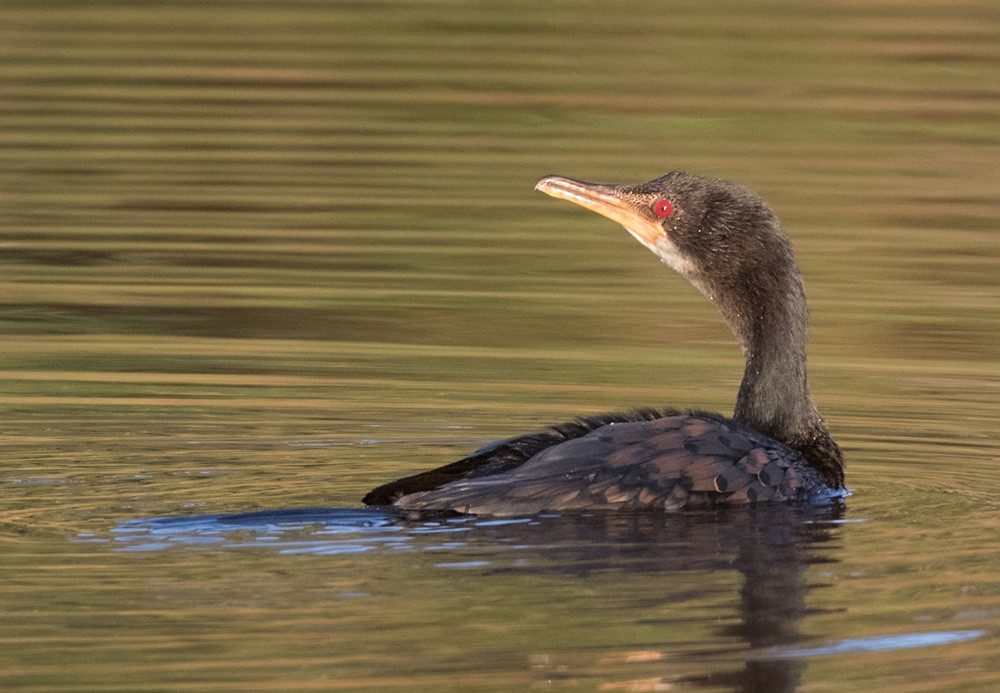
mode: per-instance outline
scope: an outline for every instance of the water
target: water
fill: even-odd
[[[32,3],[0,9],[0,259],[2,560],[0,690],[526,690],[997,690],[1000,339],[998,263],[1000,12],[988,1],[935,4],[634,3],[618,12],[593,3],[469,3],[424,1],[417,3]],[[361,509],[358,498],[377,483],[453,459],[488,441],[580,415],[635,406],[667,404],[730,411],[742,359],[712,306],[610,222],[531,192],[534,181],[548,172],[605,181],[640,181],[677,167],[738,180],[762,192],[785,221],[803,268],[812,314],[810,364],[814,393],[846,454],[852,495],[842,509],[685,515],[413,521]]]

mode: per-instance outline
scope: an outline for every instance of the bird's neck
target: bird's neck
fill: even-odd
[[[741,423],[777,439],[786,442],[813,425],[819,418],[810,395],[806,367],[806,329],[804,299],[789,301],[754,314],[751,323],[745,326],[745,331],[737,332],[746,357],[746,364],[735,407],[734,418]]]
[[[746,364],[734,411],[734,420],[796,449],[835,488],[843,485],[843,460],[840,452],[830,436],[810,395],[806,364],[806,351],[808,315],[802,281],[796,267],[792,264],[771,274],[774,286],[743,292],[739,303],[720,306],[728,324],[740,342],[746,358]]]

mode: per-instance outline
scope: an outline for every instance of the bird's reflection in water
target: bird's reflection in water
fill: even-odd
[[[650,590],[634,597],[647,605],[635,612],[669,614],[673,605],[705,596],[706,590],[696,576],[737,570],[740,575],[739,607],[697,656],[709,666],[729,667],[734,658],[733,637],[745,642],[743,667],[664,681],[696,687],[726,687],[742,691],[792,691],[798,687],[806,659],[782,656],[782,652],[804,641],[800,622],[807,613],[806,594],[817,586],[804,579],[807,565],[834,561],[843,510],[841,506],[807,507],[778,504],[679,514],[647,513],[608,513],[499,519],[468,517],[410,518],[386,509],[297,509],[238,514],[128,520],[113,530],[114,541],[124,550],[142,551],[184,548],[266,548],[281,553],[337,555],[377,552],[434,550],[436,565],[477,568],[487,574],[508,573],[562,574],[583,577],[600,574],[610,579],[641,574],[662,576],[663,603],[649,607]],[[668,616],[659,620],[648,618],[636,622],[673,630],[684,625]]]
[[[800,628],[803,617],[813,611],[806,608],[806,592],[820,585],[808,583],[804,576],[807,565],[835,561],[834,552],[844,509],[840,505],[806,508],[784,505],[776,505],[725,511],[668,515],[653,513],[616,513],[574,517],[562,517],[518,533],[517,540],[544,547],[549,557],[545,570],[572,571],[581,574],[602,571],[662,573],[667,581],[673,575],[737,569],[741,576],[737,623],[718,628],[719,641],[731,643],[734,636],[746,643],[747,655],[741,669],[675,679],[669,683],[700,687],[729,687],[738,691],[795,691],[799,685],[806,658],[780,656],[784,650],[805,640]],[[663,628],[677,628],[677,620],[662,619]],[[718,650],[704,651],[705,660],[718,659]],[[510,541],[509,532],[497,533],[497,539]],[[480,528],[490,534],[500,528]],[[692,597],[701,595],[695,584]],[[671,591],[667,599],[676,598],[676,591]],[[510,570],[537,570],[531,567]]]

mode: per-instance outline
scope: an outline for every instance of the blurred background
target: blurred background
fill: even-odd
[[[549,172],[606,182],[639,182],[676,168],[733,179],[760,191],[782,218],[803,266],[812,310],[811,357],[820,402],[839,430],[870,408],[892,416],[935,383],[961,378],[961,397],[995,398],[1000,355],[996,224],[1000,214],[1000,13],[993,3],[634,3],[613,13],[601,4],[421,2],[394,3],[261,2],[33,3],[4,10],[2,49],[2,328],[7,372],[0,386],[8,444],[42,457],[84,435],[116,439],[156,420],[154,433],[281,435],[339,435],[369,423],[473,426],[487,437],[602,409],[659,403],[730,409],[742,359],[713,308],[614,225],[533,192],[534,181]],[[348,493],[392,473],[365,461],[364,476]],[[907,389],[892,365],[925,373]],[[67,432],[35,442],[42,424]]]
[[[120,517],[357,503],[365,490],[392,477],[448,461],[486,441],[585,414],[642,405],[677,405],[731,412],[743,358],[713,307],[614,224],[531,190],[537,178],[552,173],[600,182],[640,182],[676,169],[732,179],[761,192],[783,220],[803,270],[812,313],[810,363],[814,394],[847,456],[855,507],[871,509],[877,488],[926,500],[945,487],[969,504],[952,509],[954,518],[984,503],[996,511],[1000,376],[1000,7],[992,0],[877,2],[477,2],[426,0],[386,3],[177,1],[7,3],[0,11],[0,414],[7,512],[0,519],[12,532],[103,532]]]

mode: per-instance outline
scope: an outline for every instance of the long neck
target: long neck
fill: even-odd
[[[806,351],[808,316],[804,291],[799,272],[790,255],[771,267],[764,281],[758,276],[752,285],[745,285],[732,301],[718,301],[718,305],[741,345],[746,357],[746,365],[734,411],[736,421],[786,444],[802,453],[806,460],[821,473],[831,487],[843,486],[843,457],[828,432],[810,396],[806,365]]]
[[[801,281],[794,272],[781,288],[780,299],[769,300],[766,296],[757,296],[757,305],[747,307],[735,321],[727,315],[727,320],[740,342],[746,358],[746,365],[734,412],[735,420],[784,442],[808,427],[819,417],[810,396],[806,368],[807,315]]]

